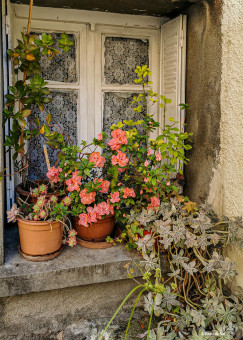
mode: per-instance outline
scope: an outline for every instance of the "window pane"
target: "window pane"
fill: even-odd
[[[60,54],[55,55],[55,57],[51,59],[48,59],[48,56],[42,56],[40,61],[42,73],[42,77],[47,80],[62,82],[67,83],[73,83],[78,81],[77,70],[76,50],[77,46],[75,36],[72,34],[68,34],[69,40],[73,41],[73,45],[69,47],[71,48],[66,54],[61,48]],[[61,39],[61,33],[48,33],[46,34],[50,34],[55,42],[51,47],[58,48],[57,39]],[[37,33],[32,34],[37,34],[38,38],[40,35]]]
[[[66,92],[52,91],[51,93],[53,101],[45,106],[47,107],[41,115],[39,110],[34,113],[34,117],[39,117],[41,125],[46,123],[46,116],[49,111],[53,117],[51,124],[56,125],[55,122],[58,123],[60,129],[64,130],[65,134],[69,136],[73,143],[77,143],[77,109],[78,93],[75,91]],[[31,166],[29,170],[29,178],[33,179],[37,179],[44,178],[47,171],[47,169],[43,151],[43,136],[39,135],[35,140],[31,141],[30,146],[30,160]],[[57,157],[57,151],[52,149],[51,147],[47,146],[48,154],[51,166],[55,165]]]
[[[127,120],[131,119],[135,121],[143,119],[143,114],[132,111],[134,107],[137,107],[137,103],[132,105],[133,97],[138,95],[138,93],[120,93],[106,92],[104,95],[104,99],[103,122],[103,131],[110,137],[110,129],[111,125],[116,124],[120,121]],[[138,124],[137,128],[142,132],[142,128]]]
[[[105,49],[105,57],[104,70],[105,82],[108,84],[134,84],[134,79],[136,79],[136,75],[134,72],[136,66],[149,65],[149,41],[131,38],[111,37],[106,37],[104,45]]]

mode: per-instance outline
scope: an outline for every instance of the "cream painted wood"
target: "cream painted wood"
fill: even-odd
[[[178,105],[181,103],[185,103],[185,84],[186,62],[186,16],[180,15],[180,16],[162,25],[161,30],[161,73],[160,92],[166,97],[172,100],[172,103],[167,105],[167,108],[164,123],[164,117],[163,108],[161,111],[160,122],[162,126],[169,123],[169,117],[173,117],[178,122],[177,127],[182,131],[184,131],[184,112]],[[178,160],[177,165],[177,169],[179,169],[180,163]]]
[[[178,105],[185,102],[185,85],[186,47],[186,16],[180,16],[168,22],[161,27],[161,81],[160,88],[163,95],[172,100],[172,104],[168,104],[165,123],[168,123],[168,118],[173,117],[176,121],[180,121],[178,127],[182,128],[184,121],[184,116],[183,112]],[[163,110],[161,110],[161,122],[163,125]]]
[[[32,16],[33,19],[41,20],[43,22],[52,22],[79,23],[89,24],[92,25],[94,31],[96,25],[107,25],[112,26],[131,27],[142,28],[155,29],[155,30],[159,29],[162,24],[169,20],[166,18],[147,16],[129,15],[91,11],[70,9],[64,9],[50,8],[40,7],[34,6]],[[23,18],[26,20],[28,17],[28,5],[20,5],[14,4],[13,7],[17,18]]]
[[[2,8],[2,35],[3,61],[3,93],[5,96],[8,92],[8,86],[12,86],[12,73],[7,71],[11,69],[11,64],[8,60],[7,53],[7,48],[11,48],[13,45],[13,20],[14,16],[13,11],[9,1],[5,2],[3,0],[1,4]],[[6,182],[6,208],[10,209],[12,204],[14,203],[14,196],[15,180],[14,176],[10,176],[14,171],[12,156],[12,151],[6,152],[8,148],[5,148],[5,164],[6,170],[5,174],[8,176],[5,178]],[[4,126],[5,134],[7,136],[12,128],[12,122],[11,120]]]

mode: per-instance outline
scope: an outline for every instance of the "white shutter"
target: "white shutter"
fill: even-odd
[[[180,122],[178,128],[183,129],[184,117],[184,112],[177,106],[181,103],[185,103],[185,78],[186,44],[186,16],[180,16],[166,23],[161,26],[161,84],[160,93],[167,98],[172,100],[172,104],[168,104],[166,114],[165,123],[168,124],[168,118],[171,117]],[[163,123],[163,112],[161,109],[161,126]]]

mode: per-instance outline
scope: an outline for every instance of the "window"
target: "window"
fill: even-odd
[[[181,16],[162,25],[164,18],[158,18],[82,11],[46,8],[39,8],[33,14],[31,29],[33,33],[47,32],[57,39],[63,31],[67,33],[74,43],[68,54],[60,54],[53,61],[45,58],[41,61],[43,76],[48,81],[53,101],[46,108],[75,141],[79,143],[83,139],[90,141],[102,131],[109,132],[110,125],[122,119],[139,118],[134,112],[132,101],[133,96],[141,92],[142,87],[134,83],[134,70],[137,65],[147,64],[153,71],[152,79],[154,91],[164,94],[173,100],[173,107],[167,111],[167,116],[172,115],[172,111],[176,112],[176,119],[183,123],[183,117],[177,106],[184,98],[185,41],[182,36],[183,28],[185,31],[185,18]],[[42,144],[38,141],[32,145],[31,159],[34,166],[30,173],[31,178],[36,178],[46,173],[46,168],[42,152]],[[25,30],[27,19],[27,13],[26,6],[15,5],[14,40],[14,45],[21,32]],[[49,153],[51,165],[55,165],[55,154]],[[153,108],[154,112],[159,112],[158,106]],[[157,118],[162,122],[162,114]]]

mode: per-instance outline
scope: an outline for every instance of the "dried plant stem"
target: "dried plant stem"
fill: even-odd
[[[27,34],[31,33],[30,32],[30,28],[32,15],[33,4],[33,0],[30,0],[29,14],[28,21],[27,30]]]
[[[47,167],[48,171],[49,170],[51,166],[50,165],[49,157],[48,154],[46,145],[44,143],[43,147],[45,159]],[[54,183],[50,182],[52,188],[54,187]]]

